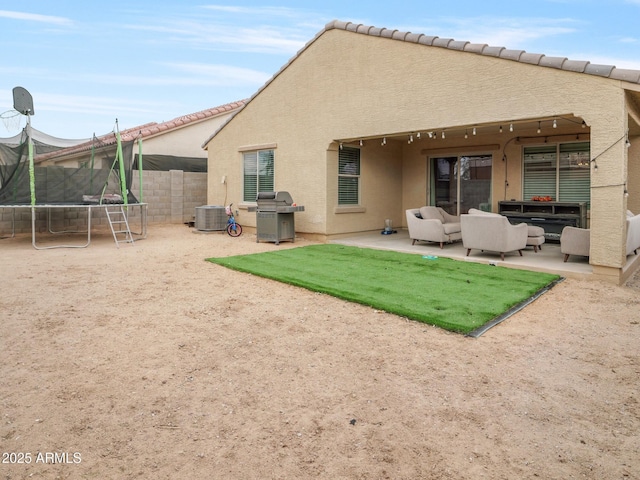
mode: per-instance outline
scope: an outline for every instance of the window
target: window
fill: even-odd
[[[338,205],[359,205],[360,163],[360,149],[344,146],[339,150],[338,165]]]
[[[590,202],[590,144],[586,142],[577,142],[575,143],[545,145],[543,146],[524,147],[524,166],[523,199],[528,200],[536,196],[550,196],[554,201],[569,202]]]
[[[257,151],[244,153],[244,186],[243,201],[248,202],[255,202],[259,192],[274,191],[274,150],[259,150]]]

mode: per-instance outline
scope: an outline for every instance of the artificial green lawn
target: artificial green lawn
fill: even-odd
[[[322,244],[262,253],[207,259],[213,263],[323,293],[440,327],[454,332],[469,333],[529,298],[559,278],[555,275],[441,258],[430,258],[419,255],[331,244]]]

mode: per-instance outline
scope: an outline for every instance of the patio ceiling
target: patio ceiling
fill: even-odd
[[[433,141],[443,139],[461,141],[490,136],[502,133],[511,135],[515,134],[521,137],[550,137],[556,135],[575,135],[577,140],[587,140],[590,133],[590,128],[582,119],[571,115],[559,115],[552,117],[546,117],[499,122],[433,128],[419,129],[406,132],[393,132],[382,135],[366,136],[351,138],[337,139],[338,143],[359,145],[357,144],[373,141],[383,144],[387,142],[406,142],[411,143],[418,140],[429,140]]]

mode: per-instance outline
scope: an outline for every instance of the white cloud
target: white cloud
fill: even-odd
[[[188,63],[166,63],[165,65],[181,72],[189,74],[189,79],[196,75],[196,81],[204,85],[225,85],[229,86],[248,85],[258,86],[264,84],[272,75],[261,71],[250,69],[225,65],[208,64]]]
[[[126,113],[145,114],[153,113],[161,109],[167,102],[145,102],[138,99],[126,98],[71,95],[63,95],[44,93],[38,94],[36,110],[45,111],[80,113],[87,113],[103,115],[111,115],[115,117]]]
[[[610,65],[614,66],[618,68],[625,69],[640,70],[640,61],[631,60],[614,57],[602,56],[592,56],[587,57],[590,63],[597,64],[606,65]]]
[[[0,17],[12,19],[45,23],[59,25],[70,25],[73,23],[70,19],[63,17],[43,15],[23,12],[0,10]]]
[[[256,88],[264,84],[272,75],[255,70],[223,65],[213,65],[190,63],[160,63],[174,71],[165,75],[131,75],[95,74],[80,74],[75,80],[92,84],[101,84],[134,87],[250,87]]]
[[[246,7],[236,6],[214,5],[206,5],[202,8],[209,10],[233,14],[244,15],[266,16],[292,18],[299,18],[301,15],[301,11],[284,7]]]
[[[179,17],[163,18],[145,18],[137,23],[126,25],[125,28],[142,32],[158,33],[162,34],[162,40],[174,44],[179,42],[190,48],[219,51],[250,53],[263,53],[290,56],[302,48],[326,23],[326,19],[313,12],[294,8],[265,6],[253,7],[218,5],[202,6],[195,17],[192,11]]]
[[[290,55],[296,52],[305,44],[309,37],[308,32],[300,32],[291,29],[272,27],[238,28],[233,26],[182,22],[167,26],[148,25],[144,26],[134,25],[126,26],[130,29],[164,34],[164,41],[174,43],[179,42],[187,44],[194,48],[213,50],[278,54]]]
[[[561,19],[539,18],[511,18],[489,17],[478,17],[462,18],[446,17],[435,20],[438,22],[426,28],[422,27],[414,31],[442,37],[449,36],[456,40],[487,44],[491,46],[501,46],[514,49],[525,49],[526,45],[535,40],[547,38],[553,36],[569,34],[578,30],[578,21],[568,18]]]

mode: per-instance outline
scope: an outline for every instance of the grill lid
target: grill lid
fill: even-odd
[[[274,191],[270,192],[259,192],[257,196],[256,201],[259,205],[264,202],[269,203],[274,203],[280,206],[286,205],[289,206],[293,204],[292,196],[286,191]]]

